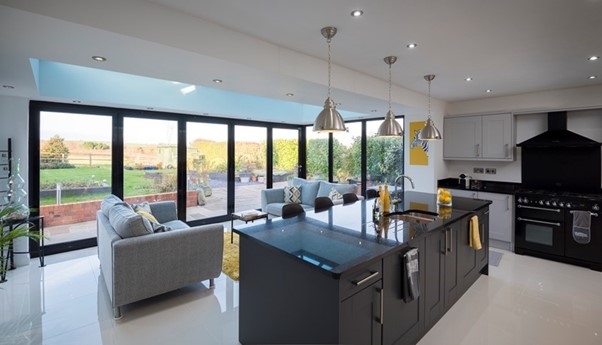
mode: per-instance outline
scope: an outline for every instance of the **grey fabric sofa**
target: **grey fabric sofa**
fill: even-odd
[[[313,181],[300,178],[294,178],[290,184],[294,186],[301,186],[301,206],[306,210],[313,210],[316,197],[324,196],[328,197],[332,188],[336,189],[341,195],[347,193],[356,193],[357,184],[346,184],[332,183],[324,181]],[[284,199],[284,188],[274,188],[272,189],[265,189],[261,191],[261,200],[262,210],[272,216],[282,216],[282,208],[285,204]],[[343,203],[342,199],[332,200],[335,205]],[[358,196],[361,200],[364,197]]]
[[[121,306],[190,285],[203,280],[210,280],[210,286],[214,287],[214,279],[221,274],[223,255],[223,225],[217,224],[191,227],[177,219],[176,204],[172,201],[150,203],[152,213],[159,223],[168,225],[173,229],[170,231],[144,234],[123,238],[120,234],[133,229],[115,229],[112,224],[118,227],[127,226],[134,228],[144,221],[128,214],[128,221],[119,223],[109,220],[110,216],[116,217],[116,209],[125,209],[114,199],[106,203],[108,197],[103,200],[102,209],[97,212],[97,225],[98,255],[101,267],[101,271],[112,305],[115,319],[121,317]],[[110,202],[116,202],[111,207]]]

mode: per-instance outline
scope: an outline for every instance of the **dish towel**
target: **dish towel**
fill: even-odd
[[[420,274],[419,269],[418,248],[412,248],[403,254],[403,264],[402,266],[404,271],[402,275],[403,297],[405,304],[413,300],[418,298],[420,294],[419,287]]]
[[[572,232],[573,238],[577,243],[582,244],[589,244],[591,240],[591,213],[588,211],[570,211],[573,215],[573,219]]]
[[[470,218],[469,224],[470,224],[469,246],[473,249],[478,250],[482,249],[482,247],[479,230],[479,221],[478,216],[474,215]]]

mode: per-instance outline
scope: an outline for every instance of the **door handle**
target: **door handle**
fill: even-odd
[[[379,275],[379,273],[380,272],[376,271],[374,272],[373,272],[368,276],[358,281],[354,281],[353,283],[354,285],[359,286],[363,284],[373,278]]]
[[[517,205],[517,208],[523,208],[536,210],[552,212],[560,213],[561,210],[559,209],[552,209],[537,207],[521,205]]]
[[[560,225],[560,223],[556,222],[551,222],[536,220],[526,218],[518,217],[517,220],[520,221],[525,221],[542,224],[549,225],[553,225],[559,227]]]

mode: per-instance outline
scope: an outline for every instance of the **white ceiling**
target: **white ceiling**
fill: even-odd
[[[291,91],[297,95],[293,101],[321,105],[325,95],[325,78],[297,77],[260,68],[256,62],[246,64],[245,60],[256,56],[249,51],[263,49],[275,45],[321,61],[325,60],[327,51],[325,39],[319,34],[323,26],[336,26],[340,32],[333,38],[332,58],[335,65],[355,73],[362,78],[347,80],[348,75],[333,69],[333,84],[344,82],[364,84],[345,88],[335,100],[351,111],[370,113],[369,109],[378,108],[381,117],[386,103],[387,66],[382,59],[391,54],[399,58],[393,69],[393,82],[399,92],[397,113],[423,105],[426,86],[423,76],[432,73],[437,75],[432,88],[432,97],[450,102],[598,84],[602,83],[602,60],[591,62],[586,59],[592,55],[602,55],[602,0],[302,0],[219,0],[209,1],[187,0],[80,0],[1,0],[0,4],[28,11],[19,13],[29,20],[0,24],[0,83],[19,86],[12,90],[0,89],[0,93],[36,98],[35,85],[27,59],[32,57],[159,78],[213,86],[209,80],[216,74],[237,77],[219,86],[226,89],[282,99],[284,93]],[[254,47],[228,46],[229,42],[214,42],[211,47],[199,46],[191,32],[182,33],[181,39],[167,34],[171,28],[184,28],[183,19],[200,18],[199,23],[209,22],[247,36]],[[125,7],[141,16],[132,19],[127,30],[120,26],[120,13]],[[94,47],[110,58],[110,64],[100,65],[89,60]],[[216,58],[215,49],[234,50],[238,56],[231,59]],[[144,33],[143,27],[155,24],[163,29],[166,35]],[[364,17],[352,18],[349,12],[358,8],[364,10]],[[55,20],[44,27],[30,24],[46,20],[45,15]],[[156,51],[155,57],[140,58],[139,53]],[[92,13],[109,14],[110,8],[114,8],[114,15],[94,17]],[[415,41],[419,47],[410,51],[405,45]],[[317,74],[307,62],[305,74]],[[373,88],[373,94],[352,91]],[[55,25],[59,33],[46,32]],[[589,80],[589,75],[598,75],[599,79]],[[463,80],[468,76],[474,78],[470,83]],[[213,51],[204,56],[204,49]],[[0,7],[6,13],[9,7]]]

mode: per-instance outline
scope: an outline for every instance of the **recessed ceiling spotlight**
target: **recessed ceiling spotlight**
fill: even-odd
[[[590,61],[595,61],[599,59],[599,56],[592,56],[587,59]]]
[[[288,97],[292,97],[295,95],[292,93],[286,93],[286,96]]]
[[[471,77],[466,77],[465,80],[466,81],[468,82],[473,80],[473,78]]]
[[[375,109],[369,110],[373,113],[375,113],[379,110]]]
[[[417,47],[417,43],[410,43],[406,45],[407,48],[412,49],[416,48]]]
[[[148,107],[145,109],[150,110],[154,110],[154,108],[152,107]]]
[[[201,114],[204,115],[206,116],[209,115],[209,114],[205,112]]]
[[[217,84],[224,82],[220,79],[215,79],[211,80],[215,83],[219,83]]]
[[[79,100],[73,100],[73,103],[78,103],[78,104],[82,102]]]
[[[8,89],[14,89],[15,87],[11,85],[4,85],[1,87]]]
[[[351,16],[354,17],[358,17],[362,16],[364,12],[363,11],[358,9],[359,10],[355,10],[351,12]]]
[[[487,89],[485,92],[487,93],[491,93],[493,91],[491,89]]]
[[[107,61],[107,58],[100,56],[92,56],[92,59],[98,62],[103,62]]]
[[[596,75],[592,75],[587,78],[589,79],[595,79],[598,77]]]

